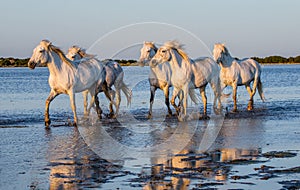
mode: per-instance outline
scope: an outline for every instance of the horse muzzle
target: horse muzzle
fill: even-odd
[[[33,61],[29,61],[28,63],[28,67],[31,69],[34,69],[36,67],[37,63]]]
[[[149,64],[150,68],[151,66],[152,68],[157,66],[158,65],[158,61],[154,59],[152,59]]]

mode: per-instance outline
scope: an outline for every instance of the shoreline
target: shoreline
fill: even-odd
[[[258,63],[262,66],[275,65],[299,65],[300,65],[300,63]],[[29,66],[19,66],[13,65],[11,66],[0,66],[0,68],[25,68]],[[120,64],[120,66],[125,66],[123,67],[132,66],[141,66],[135,63],[132,64]],[[40,67],[48,67],[46,66],[37,66]],[[149,65],[144,65],[147,66]]]

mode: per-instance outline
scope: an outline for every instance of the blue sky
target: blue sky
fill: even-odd
[[[233,56],[240,57],[279,55],[287,57],[300,55],[300,10],[300,1],[294,0],[254,0],[250,1],[230,0],[223,1],[209,0],[197,0],[183,1],[167,0],[163,1],[121,0],[98,1],[56,0],[48,1],[28,0],[24,1],[10,0],[1,1],[0,22],[1,26],[0,41],[0,57],[17,57],[21,58],[30,57],[33,49],[42,39],[47,39],[64,50],[75,44],[88,49],[103,37],[107,36],[106,42],[101,47],[108,51],[101,51],[103,58],[112,56],[111,52],[123,49],[130,45],[122,43],[122,41],[132,41],[133,44],[143,40],[164,41],[176,39],[185,44],[188,52],[194,56],[206,53],[196,49],[201,49],[198,42],[193,43],[193,39],[186,38],[177,33],[179,29],[183,33],[187,31],[195,35],[207,46],[208,50],[212,51],[214,43],[221,42],[225,43]],[[154,24],[157,30],[138,27],[143,25],[134,26],[134,23],[148,23],[150,22],[170,24],[164,28]],[[135,60],[136,55],[132,55]]]

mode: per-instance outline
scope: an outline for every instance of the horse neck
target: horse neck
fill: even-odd
[[[49,52],[49,54],[50,60],[49,60],[47,65],[50,73],[50,75],[57,76],[65,76],[69,74],[69,73],[73,73],[72,69],[66,64],[63,61],[55,52]]]
[[[223,56],[221,63],[221,66],[224,67],[229,67],[233,64],[232,63],[235,59],[228,53],[228,54],[225,55],[224,53]]]
[[[170,50],[173,51],[172,56],[172,58],[170,62],[172,64],[170,64],[173,70],[174,69],[178,69],[178,68],[180,69],[186,67],[184,68],[189,68],[190,66],[190,64],[180,56],[178,52],[174,50]]]
[[[150,58],[150,60],[154,57],[157,52],[157,49],[151,48],[151,51],[149,56]],[[152,53],[153,52],[155,53]]]

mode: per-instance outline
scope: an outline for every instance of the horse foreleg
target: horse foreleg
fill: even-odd
[[[45,106],[45,112],[44,116],[45,126],[48,128],[49,127],[51,122],[49,116],[49,108],[51,101],[59,94],[54,91],[52,89],[51,92],[49,94],[48,98],[46,99]]]
[[[152,118],[152,109],[154,101],[155,93],[157,88],[154,86],[150,86],[150,105],[148,113],[148,118]]]
[[[236,112],[237,110],[237,84],[235,84],[232,86],[233,92],[233,97],[234,105],[233,112]]]
[[[75,94],[73,90],[71,90],[70,92],[69,90],[69,94],[68,92],[70,99],[70,103],[73,113],[74,117],[74,121],[73,125],[76,126],[77,126],[77,122],[78,122],[76,109],[75,98]]]
[[[167,86],[165,86],[163,90],[164,91],[165,99],[165,103],[168,109],[168,116],[167,114],[168,117],[172,116],[172,111],[170,107],[169,96],[169,87]]]
[[[206,118],[207,114],[207,97],[205,91],[206,86],[204,86],[200,88],[200,92],[202,99],[203,104],[203,108],[204,118]]]

